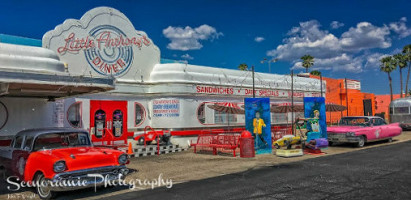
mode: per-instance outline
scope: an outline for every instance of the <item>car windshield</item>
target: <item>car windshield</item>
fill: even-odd
[[[340,126],[368,126],[370,125],[369,120],[370,119],[362,117],[358,118],[351,117],[349,118],[342,118],[339,123]]]
[[[35,141],[33,150],[35,151],[43,149],[53,149],[69,147],[82,146],[90,146],[90,142],[89,139],[88,134],[81,132],[75,132],[71,133],[54,133],[39,135]]]

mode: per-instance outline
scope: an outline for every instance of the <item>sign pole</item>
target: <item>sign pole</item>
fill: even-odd
[[[321,92],[321,97],[323,97],[323,87],[322,83],[323,83],[322,79],[322,75],[320,73],[320,86],[321,90],[320,88]]]
[[[345,88],[346,96],[346,100],[347,112],[346,110],[347,117],[349,112],[348,109],[348,95],[347,82],[347,78],[345,78]]]
[[[255,98],[255,81],[254,72],[255,74],[254,66],[252,66],[252,75],[253,89],[252,87],[253,94],[253,98]]]

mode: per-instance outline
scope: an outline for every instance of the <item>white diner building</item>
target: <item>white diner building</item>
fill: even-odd
[[[95,144],[124,144],[136,134],[141,134],[147,125],[155,129],[168,130],[174,136],[196,135],[201,133],[227,130],[228,122],[232,130],[244,130],[244,115],[238,114],[229,115],[215,111],[207,106],[219,102],[229,102],[236,103],[241,107],[245,97],[252,97],[252,88],[253,82],[251,72],[195,65],[162,59],[159,49],[145,32],[137,31],[127,17],[115,8],[99,7],[88,11],[80,20],[68,19],[42,37],[42,47],[3,43],[0,39],[0,135],[12,135],[23,129],[54,126],[63,127],[74,127],[88,129]],[[272,105],[291,102],[291,76],[262,73],[255,73],[255,85],[256,97],[270,97]],[[305,96],[320,96],[320,80],[294,76],[294,102],[302,102]],[[272,123],[274,128],[284,126],[288,123],[290,114],[272,114]]]

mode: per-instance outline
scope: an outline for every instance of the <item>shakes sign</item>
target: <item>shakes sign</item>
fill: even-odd
[[[43,37],[43,47],[56,51],[62,61],[68,64],[68,71],[72,74],[77,74],[87,76],[99,75],[115,77],[122,79],[129,79],[142,81],[148,78],[149,73],[154,65],[159,62],[159,50],[147,36],[144,32],[136,31],[130,21],[120,12],[112,8],[104,7],[99,7],[89,11],[79,20],[67,20],[53,30],[46,33]]]

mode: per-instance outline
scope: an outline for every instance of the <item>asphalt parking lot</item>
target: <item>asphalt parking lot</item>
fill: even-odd
[[[106,199],[176,199],[411,199],[411,141],[398,144],[367,149],[347,153],[295,162],[276,165],[207,179],[179,184],[170,189],[162,188],[128,193],[110,197]]]
[[[105,188],[93,188],[69,192],[60,193],[57,199],[115,199],[130,198],[153,199],[162,198],[167,194],[167,198],[173,197],[179,199],[189,198],[194,194],[196,198],[203,197],[214,198],[212,194],[222,198],[234,197],[238,198],[243,197],[235,195],[235,191],[241,194],[242,190],[235,190],[244,184],[243,191],[250,191],[245,188],[253,187],[257,193],[261,193],[263,198],[267,197],[280,199],[284,196],[288,198],[287,194],[295,194],[304,191],[310,191],[307,185],[319,185],[321,181],[333,180],[343,186],[346,184],[350,186],[353,182],[343,182],[344,179],[356,181],[355,177],[348,176],[349,172],[366,169],[367,159],[357,158],[357,156],[366,154],[370,150],[375,150],[383,153],[369,156],[375,158],[375,162],[381,162],[377,166],[386,167],[385,171],[381,168],[375,168],[376,173],[383,173],[393,170],[397,170],[400,165],[411,166],[403,156],[407,154],[405,150],[399,156],[403,159],[391,159],[387,161],[382,161],[383,158],[397,156],[389,154],[391,148],[385,153],[387,147],[394,147],[406,144],[410,147],[411,132],[404,132],[399,136],[394,138],[394,142],[388,143],[384,141],[368,144],[362,148],[357,148],[347,144],[342,144],[324,149],[325,155],[305,155],[301,157],[283,158],[270,154],[258,155],[254,158],[235,158],[229,153],[216,156],[206,152],[195,154],[190,150],[186,152],[136,158],[132,158],[128,167],[137,172],[128,175],[127,180],[154,180],[161,176],[165,180],[172,180],[172,188],[168,190],[157,189],[152,190],[150,185],[142,185],[130,191],[129,186],[121,186]],[[39,199],[32,189],[26,189],[15,192],[8,191],[5,182],[0,182],[0,199]],[[359,164],[352,167],[347,167],[347,163],[351,163],[351,157],[358,159]],[[382,165],[391,160],[405,161],[394,165]],[[327,170],[334,171],[341,171],[341,175],[335,175],[334,180]],[[333,163],[336,156],[342,156],[343,160]],[[191,184],[205,191],[201,192],[191,188]],[[226,184],[215,188],[215,181]],[[321,173],[320,167],[326,167],[325,175]],[[277,196],[269,195],[267,190],[275,192]],[[249,175],[251,173],[260,178],[256,179]],[[323,193],[318,193],[318,198],[324,197]],[[237,176],[244,177],[243,183],[237,177]],[[333,170],[327,168],[328,167],[339,166]],[[265,179],[263,174],[272,174]],[[235,188],[228,188],[231,184]],[[329,183],[334,186],[334,181]],[[237,187],[236,182],[241,183]],[[342,187],[337,190],[350,191],[341,189]],[[379,187],[377,182],[375,188]],[[408,159],[411,158],[408,152]],[[296,194],[295,198],[300,197]],[[225,189],[219,190],[220,187]],[[315,179],[314,183],[311,179]]]

